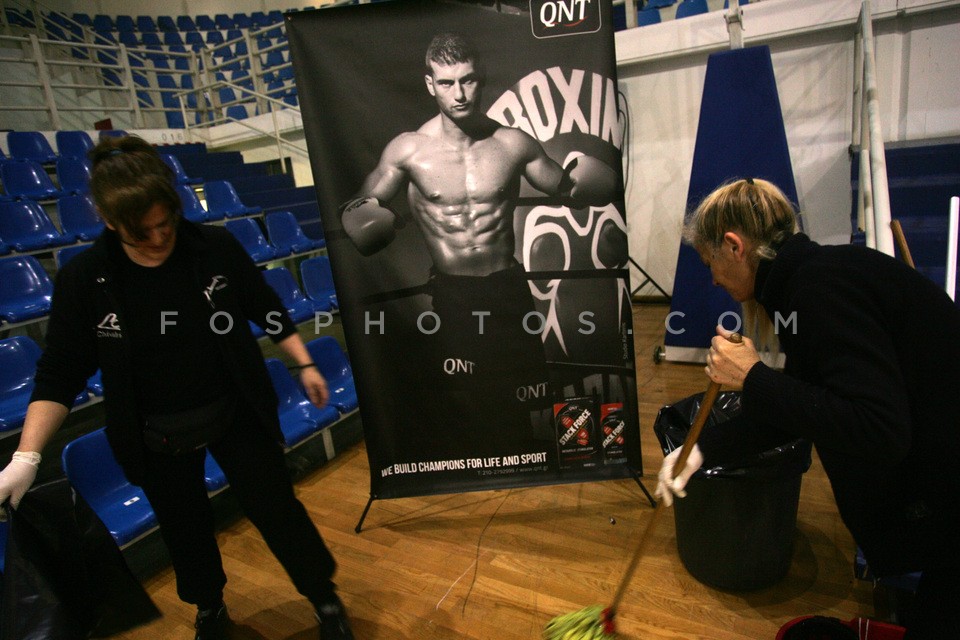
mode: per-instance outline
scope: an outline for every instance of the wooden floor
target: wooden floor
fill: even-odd
[[[617,481],[375,501],[360,534],[353,533],[369,494],[367,454],[362,442],[297,482],[297,490],[340,564],[336,579],[358,640],[453,639],[507,640],[540,638],[544,624],[553,616],[594,604],[608,603],[652,511],[635,482]],[[803,614],[821,614],[845,619],[873,614],[871,586],[853,577],[851,538],[839,519],[822,467],[817,459],[803,481],[793,564],[786,578],[776,586],[752,593],[728,593],[704,586],[686,572],[676,552],[672,512],[661,519],[648,553],[641,561],[618,615],[619,637],[637,639],[773,640],[781,624]],[[244,519],[219,533],[228,581],[225,596],[238,639],[302,640],[318,637],[311,607],[295,590],[252,526]],[[651,353],[664,338],[663,322],[668,306],[642,303],[633,309],[645,485],[652,491],[662,457],[652,427],[659,407],[706,388],[707,381],[699,365],[652,362]],[[168,569],[144,582],[165,617],[122,637],[129,639],[192,638],[194,609],[177,599],[172,571]]]

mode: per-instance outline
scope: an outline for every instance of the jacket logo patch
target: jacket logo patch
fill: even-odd
[[[214,275],[210,283],[204,290],[204,295],[209,303],[213,306],[213,293],[226,288],[228,283],[226,276],[220,275]]]
[[[97,326],[97,337],[112,338],[121,338],[122,336],[120,324],[116,313],[108,313]]]

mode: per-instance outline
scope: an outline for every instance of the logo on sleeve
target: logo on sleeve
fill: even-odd
[[[544,38],[597,32],[601,26],[600,0],[530,0],[530,13],[533,35],[537,38]]]
[[[122,338],[122,333],[117,314],[115,313],[108,313],[97,326],[97,337],[108,338]]]

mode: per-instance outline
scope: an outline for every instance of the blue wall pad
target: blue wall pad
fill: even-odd
[[[762,46],[714,53],[708,59],[686,208],[691,213],[705,196],[727,181],[744,177],[760,177],[777,184],[792,202],[797,203],[796,189],[769,48]],[[692,247],[682,244],[679,253],[671,305],[672,314],[665,336],[667,360],[701,361],[706,354],[687,349],[708,349],[719,317],[727,311],[739,312],[739,306],[725,291],[713,285],[709,270]],[[724,323],[729,328],[733,328],[733,321]]]

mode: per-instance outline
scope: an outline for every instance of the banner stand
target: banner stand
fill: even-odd
[[[627,466],[631,476],[640,488],[652,508],[658,505],[651,494],[642,482],[640,474],[632,467]],[[374,500],[379,499],[376,494],[371,493],[354,530],[357,534],[361,533],[363,524],[366,518]]]

